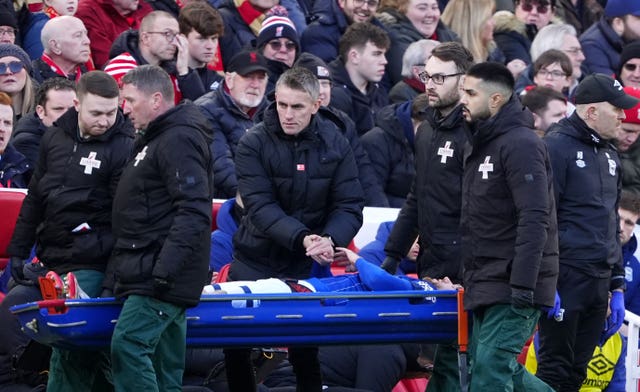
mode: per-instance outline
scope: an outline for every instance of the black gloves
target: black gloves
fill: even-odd
[[[384,260],[380,267],[390,274],[395,275],[397,271],[398,266],[400,262],[400,260],[389,256],[387,256]]]
[[[18,284],[26,284],[26,280],[24,274],[24,261],[21,257],[12,256],[10,259],[10,269],[11,275],[14,281]]]
[[[511,303],[514,307],[518,308],[533,307],[534,305],[534,297],[533,290],[522,288],[511,287]]]

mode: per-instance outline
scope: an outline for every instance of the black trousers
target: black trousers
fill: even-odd
[[[598,343],[604,326],[608,305],[608,293],[610,285],[610,277],[601,278],[588,275],[578,269],[561,264],[558,282],[558,290],[565,313],[563,321],[559,322],[542,316],[539,322],[539,334],[538,367],[536,376],[541,379],[559,392],[578,392],[586,376],[586,368],[593,355],[594,349]]]

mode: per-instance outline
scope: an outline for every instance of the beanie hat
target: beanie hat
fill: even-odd
[[[620,57],[619,67],[617,73],[618,77],[621,73],[622,68],[625,63],[631,59],[640,58],[640,41],[634,41],[625,45],[623,48]]]
[[[15,29],[17,29],[17,19],[15,15],[9,11],[5,10],[0,10],[0,26],[9,26]]]
[[[640,124],[640,104],[639,104],[629,109],[624,110],[626,117],[623,121],[625,123],[629,123]],[[627,94],[640,99],[640,89],[632,87],[628,86],[623,88]]]
[[[285,8],[281,6],[275,6],[267,13],[267,17],[263,22],[256,41],[257,47],[260,48],[264,47],[269,41],[280,38],[287,38],[293,42],[294,42],[299,52],[300,45],[299,38],[295,26],[289,18]]]
[[[324,79],[330,80],[332,79],[330,71],[327,65],[323,60],[316,56],[310,53],[305,52],[301,54],[297,61],[295,62],[294,66],[304,68],[312,72],[319,80]]]
[[[0,58],[11,56],[15,57],[21,61],[29,74],[31,75],[32,71],[31,59],[27,53],[23,49],[16,45],[12,44],[0,44]]]
[[[605,16],[611,18],[616,17],[620,17],[628,15],[640,16],[640,2],[636,0],[608,0],[605,9]]]

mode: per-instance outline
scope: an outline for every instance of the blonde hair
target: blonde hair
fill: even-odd
[[[495,46],[494,41],[486,42],[482,42],[481,33],[485,24],[493,15],[495,8],[495,4],[494,0],[450,0],[444,10],[441,16],[441,21],[459,36],[463,45],[473,54],[474,60],[477,63],[486,61],[491,51]]]
[[[25,80],[25,84],[22,90],[11,97],[12,101],[11,105],[14,112],[14,116],[18,117],[27,115],[26,114],[34,111],[36,106],[36,86],[29,74],[27,73]]]

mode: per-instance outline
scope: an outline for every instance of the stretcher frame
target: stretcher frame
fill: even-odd
[[[466,343],[466,313],[461,308],[462,291],[390,291],[384,292],[258,294],[223,295],[203,295],[198,306],[187,310],[187,345],[193,347],[285,347],[305,345],[374,344],[409,342],[455,342],[462,334]],[[19,319],[25,332],[34,340],[51,346],[71,349],[104,347],[108,345],[123,302],[112,298],[90,299],[57,299],[40,301],[15,306],[10,309]],[[239,308],[231,305],[234,300],[260,301],[258,306]]]

